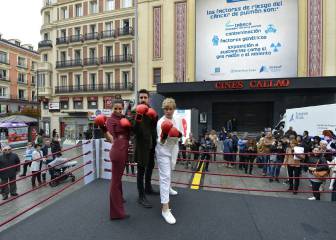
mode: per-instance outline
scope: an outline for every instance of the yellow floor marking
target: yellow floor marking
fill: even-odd
[[[198,190],[199,188],[200,182],[202,177],[202,173],[204,165],[204,162],[199,162],[197,168],[197,169],[199,168],[199,164],[201,164],[200,170],[194,174],[194,176],[192,182],[191,189]]]

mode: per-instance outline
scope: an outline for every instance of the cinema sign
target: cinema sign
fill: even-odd
[[[288,79],[277,79],[273,80],[248,80],[226,81],[216,82],[215,85],[215,89],[222,90],[233,90],[238,89],[236,90],[251,89],[273,89],[286,88],[290,87],[291,83],[292,82]]]

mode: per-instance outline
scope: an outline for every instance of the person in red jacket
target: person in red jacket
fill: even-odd
[[[112,179],[110,189],[110,220],[120,219],[124,219],[130,217],[125,212],[123,204],[122,183],[121,181],[122,177],[128,157],[128,151],[130,135],[130,130],[131,124],[128,119],[124,118],[122,111],[124,107],[122,100],[116,100],[113,104],[112,109],[113,111],[110,118],[106,122],[106,136],[107,140],[111,142],[112,146],[109,154],[112,165]]]

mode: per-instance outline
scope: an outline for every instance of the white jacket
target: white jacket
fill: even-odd
[[[40,171],[40,162],[44,159],[40,158],[43,157],[43,154],[41,150],[40,151],[34,150],[32,156],[33,163],[32,161],[31,167],[31,171]],[[41,159],[39,160],[33,161],[35,160],[36,159]]]
[[[169,136],[164,144],[163,145],[160,141],[160,136],[162,132],[161,128],[161,124],[166,120],[168,120],[172,121],[174,127],[175,127],[180,131],[182,131],[178,128],[176,119],[168,119],[164,116],[160,118],[157,124],[157,132],[158,136],[157,143],[157,147],[160,152],[160,154],[164,154],[170,156],[171,156],[172,166],[172,170],[176,169],[175,168],[176,163],[178,155],[179,148],[178,145],[178,138],[169,138]]]

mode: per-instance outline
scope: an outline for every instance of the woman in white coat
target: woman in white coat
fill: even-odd
[[[176,163],[176,159],[178,150],[178,139],[183,135],[177,129],[176,121],[173,117],[174,112],[176,108],[176,104],[174,99],[170,98],[166,98],[162,103],[162,107],[164,111],[164,116],[158,121],[157,125],[158,139],[155,151],[156,151],[156,157],[158,165],[160,182],[160,196],[162,207],[162,215],[166,222],[170,224],[175,224],[177,219],[173,216],[169,207],[169,195],[175,195],[178,193],[171,189],[171,172],[174,167]]]
[[[43,158],[43,154],[41,150],[41,144],[37,143],[35,144],[35,148],[32,154],[32,161],[31,168],[32,174],[33,174],[31,179],[32,183],[32,187],[35,188],[36,186],[35,182],[37,178],[37,180],[39,185],[43,184],[42,183],[41,178],[41,172],[40,172],[42,165]]]

